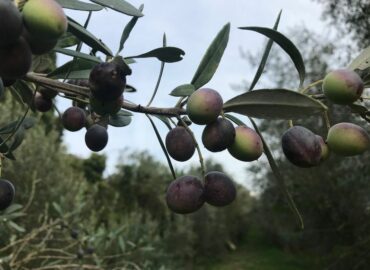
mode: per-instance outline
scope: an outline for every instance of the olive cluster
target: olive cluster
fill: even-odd
[[[15,83],[16,79],[23,77],[30,70],[32,63],[32,55],[40,55],[48,52],[54,48],[58,40],[67,30],[67,19],[61,6],[55,0],[30,0],[26,2],[21,12],[12,0],[0,0],[0,76],[4,86],[10,86]],[[12,202],[15,194],[15,190],[13,184],[7,180],[0,179],[0,210],[5,210]],[[53,91],[44,88],[35,94],[33,103],[35,108],[41,111],[48,111],[52,106],[50,95],[57,95]]]
[[[205,174],[204,185],[198,177],[188,175],[180,177],[170,183],[167,189],[166,196],[166,201],[169,208],[174,212],[180,214],[186,214],[194,212],[201,208],[205,202],[214,206],[220,207],[228,205],[234,201],[236,197],[236,189],[231,179],[223,173],[215,171]]]
[[[86,127],[85,140],[86,146],[92,151],[98,152],[104,149],[108,142],[108,138],[107,125],[100,121],[99,120],[103,117],[116,114],[122,108],[123,102],[123,92],[126,85],[126,74],[121,66],[113,62],[104,62],[96,65],[90,73],[89,80],[70,80],[69,83],[90,88],[89,105],[88,107],[86,103],[75,102],[73,106],[67,109],[62,116],[62,122],[65,129],[74,132]]]
[[[188,99],[186,110],[188,116],[193,123],[200,125],[205,125],[202,135],[202,141],[205,148],[212,152],[219,152],[227,149],[231,155],[237,159],[244,161],[253,161],[258,159],[263,153],[263,146],[260,136],[252,129],[246,126],[239,126],[235,128],[231,122],[224,117],[220,117],[223,106],[223,102],[222,98],[218,92],[212,89],[207,88],[203,88],[194,92]],[[166,139],[166,147],[168,152],[171,157],[178,161],[185,161],[190,159],[193,155],[195,151],[195,141],[187,129],[180,125],[168,132]]]
[[[200,125],[205,125],[202,135],[202,142],[206,149],[212,152],[219,152],[227,149],[230,154],[235,158],[244,161],[253,161],[258,159],[263,153],[263,145],[260,136],[252,129],[246,126],[239,126],[235,128],[231,122],[222,115],[223,101],[221,96],[217,91],[207,88],[201,88],[191,94],[187,102],[186,112],[190,120],[194,123]],[[215,206],[225,206],[231,203],[236,197],[236,189],[231,179],[223,173],[219,172],[210,172],[204,176],[204,185],[196,176],[183,176],[178,178],[171,183],[168,188],[166,197],[168,206],[171,210],[177,213],[190,213],[197,210],[206,202]],[[165,142],[168,153],[172,158],[178,161],[187,161],[193,156],[196,147],[196,143],[188,127],[185,127],[180,121],[179,125],[168,132]]]
[[[330,152],[343,156],[352,156],[361,154],[370,148],[370,136],[364,128],[352,123],[342,122],[334,125],[329,129],[325,140],[320,136],[315,134],[306,128],[301,126],[293,126],[284,133],[282,137],[282,148],[285,155],[288,160],[295,165],[301,167],[311,167],[316,166],[328,158]],[[344,105],[349,105],[361,98],[364,87],[364,83],[358,74],[351,70],[341,69],[332,71],[326,75],[323,81],[322,89],[326,98],[335,104]]]
[[[57,44],[58,38],[62,36],[67,30],[67,20],[62,8],[55,0],[28,0],[24,6],[21,12],[11,0],[2,0],[0,3],[0,16],[1,20],[0,27],[0,76],[3,80],[4,86],[9,86],[14,83],[15,79],[19,78],[25,75],[31,67],[32,61],[32,54],[37,55],[43,54],[49,52]]]

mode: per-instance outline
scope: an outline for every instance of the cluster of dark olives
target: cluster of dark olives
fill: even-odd
[[[205,148],[212,152],[219,152],[227,149],[232,156],[237,159],[243,161],[253,161],[258,159],[263,153],[263,145],[260,136],[252,129],[246,126],[239,126],[235,128],[233,124],[227,119],[221,116],[223,105],[223,99],[217,91],[207,88],[201,88],[190,95],[187,104],[186,111],[189,118],[193,123],[200,125],[205,125],[202,135],[202,142]],[[204,180],[204,184],[195,176],[183,176],[173,181],[169,186],[167,190],[166,199],[168,207],[175,213],[185,214],[194,212],[200,208],[206,202],[214,206],[225,206],[233,202],[236,196],[236,189],[231,179],[223,173],[214,171],[206,174]],[[167,133],[165,143],[168,154],[174,159],[178,161],[187,161],[193,156],[196,147],[196,143],[188,128],[180,124]]]
[[[86,146],[92,151],[98,152],[104,149],[108,142],[108,137],[107,126],[98,121],[100,118],[116,114],[121,108],[123,104],[123,92],[126,85],[126,74],[121,66],[113,62],[105,62],[96,65],[90,73],[89,80],[70,80],[69,83],[90,88],[89,106],[86,111],[86,104],[80,104],[76,101],[73,106],[69,108],[63,113],[62,120],[63,126],[68,130],[74,132],[86,127],[85,140]]]
[[[322,161],[328,158],[330,152],[343,156],[352,156],[362,154],[370,148],[370,137],[368,133],[364,128],[352,123],[343,122],[333,125],[328,131],[325,142],[321,136],[315,134],[311,131],[301,126],[294,126],[287,130],[282,137],[282,148],[285,155],[288,160],[295,165],[301,167],[311,167],[319,165]],[[351,104],[361,98],[364,87],[363,81],[357,73],[351,70],[343,69],[332,71],[325,76],[322,87],[324,94],[328,100],[336,104],[345,105]]]
[[[54,0],[28,0],[24,5],[21,12],[12,0],[0,0],[0,7],[0,76],[4,86],[8,87],[14,84],[16,80],[23,77],[30,70],[32,63],[32,55],[39,55],[44,54],[52,50],[55,46],[59,38],[66,32],[68,23],[62,7]],[[57,92],[40,86],[34,96],[32,105],[34,109],[43,112],[49,111],[52,107],[52,98],[56,96]],[[10,206],[13,200],[15,192],[14,186],[8,180],[0,179],[0,210],[3,210]]]
[[[202,207],[205,202],[211,205],[219,207],[227,206],[235,200],[236,196],[236,189],[231,179],[223,173],[215,171],[211,171],[205,175],[204,184],[202,182],[198,177],[188,175],[180,177],[170,183],[167,189],[166,196],[166,201],[169,209],[178,214],[186,214],[195,212]]]
[[[201,88],[196,91],[188,98],[186,109],[188,116],[193,123],[200,125],[205,125],[202,135],[202,142],[206,149],[212,152],[219,152],[227,149],[234,158],[244,161],[252,161],[256,160],[262,155],[263,147],[260,136],[252,129],[246,126],[239,126],[235,128],[229,120],[220,116],[222,112],[223,104],[222,98],[218,92],[212,89],[206,88]],[[195,143],[191,135],[184,126],[179,125],[168,133],[166,139],[166,147],[168,152],[171,157],[178,161],[185,161],[190,159],[193,155],[195,151]]]
[[[0,29],[0,76],[3,80],[5,86],[9,86],[14,83],[16,79],[25,75],[31,67],[32,61],[32,54],[37,55],[46,53],[53,49],[59,39],[67,30],[67,19],[61,6],[54,0],[28,0],[25,4],[21,13],[12,0],[2,0],[0,3],[0,16],[1,20]]]

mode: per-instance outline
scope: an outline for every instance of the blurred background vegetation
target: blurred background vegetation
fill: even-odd
[[[3,164],[3,177],[12,180],[17,189],[15,204],[2,213],[0,221],[0,269],[180,269],[214,269],[218,270],[259,269],[333,269],[337,270],[368,269],[370,262],[370,153],[348,159],[333,156],[318,168],[298,169],[287,162],[280,151],[280,137],[289,124],[282,121],[259,121],[260,126],[274,152],[276,159],[305,222],[305,229],[300,231],[294,219],[267,163],[246,168],[253,175],[256,188],[260,191],[259,196],[252,196],[243,186],[238,186],[238,198],[232,205],[219,209],[208,206],[193,214],[182,216],[170,213],[164,202],[165,190],[172,177],[166,165],[160,163],[146,152],[131,152],[124,155],[114,174],[105,177],[106,156],[93,153],[87,160],[68,154],[62,142],[63,133],[58,120],[53,113],[36,115],[40,122],[27,133],[25,142],[16,152],[17,162],[7,161]],[[325,7],[324,19],[340,33],[353,34],[351,43],[336,36],[330,39],[311,32],[304,27],[294,28],[287,35],[295,42],[302,53],[306,63],[308,74],[307,82],[319,80],[329,70],[343,67],[362,49],[370,44],[370,3],[366,0],[315,0]],[[290,62],[275,46],[266,67],[264,86],[277,87],[281,86],[295,88],[296,74],[291,74]],[[332,108],[330,117],[332,124],[343,121],[357,122],[368,130],[368,125],[356,117],[350,116],[350,108],[326,104]],[[0,122],[20,115],[24,109],[8,95],[0,107]],[[309,118],[296,123],[308,127],[325,138],[325,123],[314,118]],[[231,170],[208,159],[207,169],[227,172]],[[243,52],[242,56],[253,66],[258,65],[260,59]],[[177,171],[178,175],[187,174],[198,174],[197,168],[192,168],[188,171]],[[249,85],[242,83],[237,89],[243,89]],[[312,94],[320,90],[313,89]]]

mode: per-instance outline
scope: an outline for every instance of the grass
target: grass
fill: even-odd
[[[293,254],[278,248],[270,243],[260,234],[258,230],[254,230],[249,233],[247,239],[249,239],[235,250],[223,256],[216,258],[208,258],[210,259],[204,262],[194,269],[201,270],[299,270],[318,269],[315,266],[314,260],[305,254]]]

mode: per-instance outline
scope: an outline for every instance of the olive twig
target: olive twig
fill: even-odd
[[[310,84],[301,90],[300,89],[300,93],[304,94],[305,93],[311,88],[319,84],[322,84],[323,80],[323,79],[316,81]]]
[[[84,87],[71,84],[65,83],[55,80],[49,78],[43,77],[31,72],[26,75],[23,79],[30,82],[36,83],[47,86],[53,88],[59,92],[66,94],[70,94],[88,98],[90,93],[89,87]],[[167,108],[151,107],[133,104],[128,102],[124,101],[122,107],[123,108],[133,112],[137,112],[147,114],[153,114],[171,116],[175,116],[182,115],[186,114],[186,111],[180,107]]]

